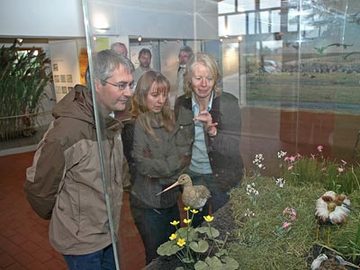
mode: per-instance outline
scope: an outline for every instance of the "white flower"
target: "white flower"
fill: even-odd
[[[277,155],[278,159],[281,159],[286,156],[287,152],[280,150],[282,151],[277,152]]]
[[[278,187],[283,188],[285,183],[285,179],[281,178],[277,178],[275,182],[277,186],[280,186]]]

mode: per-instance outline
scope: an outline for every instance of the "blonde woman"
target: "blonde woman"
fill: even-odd
[[[159,245],[168,240],[169,235],[174,232],[174,226],[170,225],[171,221],[180,219],[177,201],[181,190],[175,189],[158,196],[155,195],[164,189],[175,181],[178,175],[183,169],[187,160],[185,156],[180,155],[178,150],[175,146],[173,132],[175,128],[175,123],[173,114],[170,108],[169,99],[170,83],[161,73],[153,71],[148,71],[141,76],[137,84],[132,101],[132,114],[135,119],[132,156],[135,162],[135,170],[133,170],[133,184],[130,197],[130,203],[132,214],[143,241],[146,255],[146,264],[150,263],[152,259],[157,257],[156,251]]]
[[[196,53],[187,64],[184,80],[184,86],[185,94],[177,98],[175,105],[175,112],[177,121],[180,125],[177,134],[177,144],[183,147],[187,144],[189,148],[191,162],[187,172],[191,177],[194,185],[204,185],[211,191],[210,205],[213,212],[220,208],[229,200],[228,191],[239,184],[243,174],[243,164],[240,152],[240,135],[241,123],[240,110],[237,98],[231,94],[222,91],[217,83],[221,80],[218,66],[215,60],[211,55],[204,53]],[[206,215],[210,208],[205,206],[200,216]],[[193,221],[194,226],[199,225],[202,219]]]

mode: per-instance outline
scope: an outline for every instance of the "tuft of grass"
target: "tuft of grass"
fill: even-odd
[[[318,183],[328,190],[332,190],[337,193],[342,193],[349,194],[356,190],[360,190],[360,167],[358,166],[340,164],[330,160],[309,158],[303,157],[294,162],[292,170],[284,170],[283,174],[286,181],[290,182],[294,185],[298,185],[300,186],[314,183]],[[339,172],[339,168],[343,168],[343,172]]]
[[[314,217],[316,199],[325,192],[325,189],[319,185],[298,186],[292,185],[285,185],[284,189],[277,186],[274,179],[270,178],[262,178],[254,180],[253,178],[246,178],[242,186],[232,191],[231,198],[234,218],[238,228],[235,232],[238,241],[232,244],[232,255],[240,264],[240,269],[259,269],[259,265],[268,265],[267,269],[308,269],[307,257],[316,237],[316,229],[317,223]],[[287,207],[293,207],[297,212],[297,219],[293,221],[290,230],[281,230],[281,226],[286,219],[283,214],[283,210]],[[259,191],[259,195],[254,199],[250,199],[250,197],[246,192],[246,185],[255,182],[255,188]],[[247,211],[254,212],[254,216],[246,217],[245,215]]]

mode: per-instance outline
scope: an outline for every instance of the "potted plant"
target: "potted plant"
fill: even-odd
[[[50,61],[46,56],[45,53],[37,49],[33,48],[25,52],[19,52],[18,46],[21,45],[17,38],[10,47],[1,46],[0,51],[0,103],[2,104],[0,108],[0,140],[6,140],[22,136],[30,136],[36,131],[34,127],[36,116],[39,110],[41,100],[44,95],[44,89],[52,77],[51,72],[47,71]]]

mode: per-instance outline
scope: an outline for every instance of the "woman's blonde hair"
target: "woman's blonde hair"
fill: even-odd
[[[187,97],[191,97],[193,89],[192,86],[192,78],[195,65],[199,63],[202,64],[208,68],[215,82],[212,90],[214,90],[217,96],[221,94],[221,90],[218,86],[218,83],[221,77],[217,63],[213,56],[210,55],[205,53],[200,52],[195,54],[194,54],[189,61],[186,66],[186,71],[184,77],[184,90],[185,94]]]
[[[156,137],[153,129],[152,124],[155,123],[162,126],[169,132],[174,129],[174,119],[172,111],[170,105],[168,96],[170,89],[170,83],[166,77],[159,72],[151,71],[146,71],[140,78],[137,83],[134,94],[132,98],[132,106],[131,113],[134,119],[138,118],[140,123],[148,134]],[[154,87],[159,94],[165,93],[167,97],[164,105],[160,113],[154,113],[148,110],[146,99],[149,93]]]

